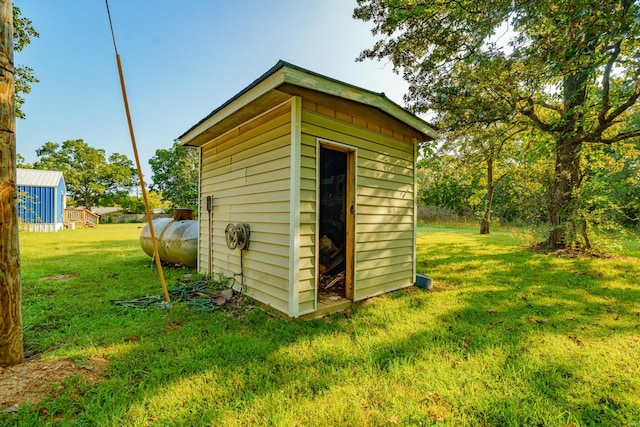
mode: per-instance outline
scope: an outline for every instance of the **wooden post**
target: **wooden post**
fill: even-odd
[[[0,264],[4,270],[0,275],[0,366],[15,365],[23,362],[23,342],[21,308],[21,291],[19,249],[17,203],[15,124],[13,47],[12,33],[13,29],[13,12],[11,0],[0,0]]]

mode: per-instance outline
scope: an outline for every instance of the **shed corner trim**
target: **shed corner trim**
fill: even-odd
[[[301,184],[300,180],[301,168],[301,130],[302,102],[300,97],[295,96],[291,98],[291,127],[290,186],[290,239],[291,243],[289,257],[290,257],[289,270],[290,291],[289,298],[289,315],[292,317],[298,317],[299,313],[299,303],[300,297],[299,293],[300,243],[300,198]]]

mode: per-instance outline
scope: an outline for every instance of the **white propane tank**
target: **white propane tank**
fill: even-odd
[[[159,256],[161,261],[169,262],[195,268],[197,264],[198,238],[198,221],[190,219],[179,220],[175,220],[171,218],[158,218],[153,221],[154,232],[158,249]],[[153,257],[154,253],[150,229],[147,223],[142,230],[140,237],[140,243],[142,248],[147,255]]]

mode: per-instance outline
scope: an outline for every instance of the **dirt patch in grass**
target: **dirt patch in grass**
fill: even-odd
[[[60,275],[49,276],[40,278],[39,280],[42,281],[61,281],[71,279],[75,277],[75,275],[69,274],[58,274]]]
[[[36,405],[51,394],[57,384],[61,383],[67,379],[78,375],[94,383],[100,380],[106,371],[109,361],[99,357],[91,357],[85,360],[78,361],[54,359],[39,359],[40,353],[37,348],[25,348],[25,362],[19,365],[8,367],[0,367],[0,413],[17,411],[23,404],[28,402]],[[226,315],[236,319],[244,318],[256,307],[249,298],[237,292],[230,292],[230,294],[215,303],[221,305],[216,307],[216,311],[220,310]],[[65,280],[75,277],[71,275],[57,275],[42,278],[39,280]],[[172,322],[166,326],[167,331],[179,329],[183,326],[181,322]],[[125,338],[124,342],[138,341],[141,337],[135,336]],[[200,293],[197,297],[207,300],[212,298]]]
[[[235,319],[241,319],[246,317],[249,313],[257,308],[248,297],[238,292],[234,292],[232,297],[226,301],[226,302],[222,307],[223,312],[228,316],[232,317]]]
[[[79,375],[94,383],[102,377],[109,363],[107,359],[96,357],[92,357],[87,360],[77,361],[50,359],[29,361],[19,365],[7,367],[0,367],[0,412],[10,412],[15,411],[24,403],[29,402],[34,404],[42,400],[50,393],[52,386],[59,383],[72,376]]]

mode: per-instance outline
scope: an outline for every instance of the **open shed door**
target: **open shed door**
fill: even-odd
[[[319,174],[318,180],[319,184],[318,249],[318,304],[330,304],[353,299],[354,295],[354,240],[355,232],[354,228],[355,218],[355,151],[345,146],[321,143],[320,147]]]

